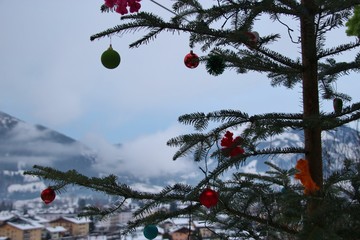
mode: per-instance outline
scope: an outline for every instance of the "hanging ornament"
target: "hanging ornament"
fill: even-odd
[[[333,101],[333,107],[336,114],[338,114],[342,112],[343,107],[343,103],[342,99],[338,98],[334,98]]]
[[[120,63],[121,59],[119,54],[117,51],[113,50],[111,43],[109,47],[106,51],[105,50],[101,56],[101,61],[104,67],[108,68],[109,69],[113,69],[117,67]]]
[[[232,157],[236,156],[240,154],[244,154],[245,151],[244,150],[241,146],[241,144],[245,141],[239,136],[238,136],[235,138],[233,138],[233,133],[229,131],[227,131],[224,136],[221,140],[222,152],[226,157]]]
[[[247,35],[248,39],[248,41],[246,45],[248,47],[252,49],[256,47],[258,43],[260,37],[259,36],[258,32],[254,31],[255,32],[246,32],[245,35]]]
[[[201,204],[208,208],[215,206],[218,202],[219,198],[219,194],[215,191],[209,188],[209,187],[205,189],[204,189],[202,193],[200,195],[199,199]]]
[[[148,225],[144,227],[143,233],[145,237],[145,238],[149,239],[153,239],[157,237],[158,233],[158,228],[154,225]]]
[[[192,69],[195,68],[199,65],[199,58],[191,49],[190,53],[187,54],[184,58],[184,63],[186,66],[187,67]]]
[[[311,194],[319,190],[320,189],[317,185],[313,180],[311,176],[309,167],[308,160],[304,159],[299,159],[296,164],[295,169],[299,171],[294,175],[294,178],[300,180],[305,189],[304,190],[304,194],[307,195]]]
[[[48,204],[50,203],[55,199],[56,195],[54,190],[50,187],[48,187],[48,188],[42,191],[41,194],[41,199],[45,202],[43,203]]]
[[[225,64],[223,59],[219,56],[214,54],[210,54],[207,60],[206,65],[207,72],[212,75],[217,76],[223,73],[225,69]]]
[[[142,0],[105,0],[105,6],[109,8],[115,8],[115,11],[120,14],[123,15],[128,13],[128,9],[129,7],[130,13],[138,12],[141,7],[141,5],[139,2]]]

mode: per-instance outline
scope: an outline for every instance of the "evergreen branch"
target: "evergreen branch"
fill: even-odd
[[[358,0],[337,1],[327,1],[327,0],[321,2],[322,7],[322,11],[331,13],[343,11],[348,9],[352,9],[355,6],[360,4],[360,1]]]
[[[250,156],[259,156],[268,155],[266,156],[285,154],[294,154],[305,153],[305,149],[300,147],[287,147],[283,148],[267,148],[259,150],[257,150],[250,154],[248,154],[248,158]]]
[[[225,60],[229,68],[236,68],[239,73],[244,73],[248,71],[265,72],[270,73],[270,78],[273,78],[278,75],[283,76],[286,78],[292,78],[297,80],[291,81],[295,83],[301,80],[301,71],[294,67],[295,62],[291,60],[284,65],[285,61],[287,61],[290,59],[284,59],[280,62],[278,62],[279,59],[274,56],[270,57],[266,56],[258,51],[240,50],[237,53],[227,49],[223,50],[214,49],[218,55],[219,54]]]
[[[249,120],[249,118],[248,114],[245,113],[240,111],[228,109],[229,110],[223,110],[211,112],[206,115],[207,119],[209,119],[209,121],[218,122],[237,122],[241,123],[250,121]]]
[[[269,156],[279,154],[292,154],[305,153],[305,149],[303,148],[293,147],[290,147],[286,148],[271,148],[259,150],[254,150],[256,151],[249,152],[229,158],[225,161],[223,161],[214,169],[208,174],[207,178],[204,179],[200,182],[199,183],[195,189],[200,187],[206,185],[209,179],[215,179],[220,175],[226,171],[228,169],[234,166],[239,164],[243,164],[246,160],[248,158],[254,156]]]
[[[163,190],[159,193],[155,195],[151,201],[147,201],[144,205],[134,212],[134,217],[138,217],[142,218],[152,213],[152,210],[162,204],[170,203],[174,201],[184,201],[184,198],[191,192],[193,188],[189,185],[180,184],[176,184],[172,186],[167,186],[163,188]],[[192,200],[196,200],[198,199],[194,199]]]
[[[206,128],[208,125],[208,118],[204,113],[198,112],[197,113],[187,114],[185,114],[179,117],[178,119],[179,123],[185,124],[188,125],[193,125],[196,130],[200,131],[206,129]]]
[[[172,7],[173,8],[175,12],[181,12],[185,11],[189,9],[194,9],[200,11],[204,10],[203,9],[201,5],[198,1],[190,0],[180,0],[176,2],[175,2]]]
[[[298,230],[291,228],[287,225],[281,224],[270,220],[270,219],[245,213],[246,212],[239,211],[235,209],[228,205],[223,205],[225,206],[225,208],[230,215],[235,214],[243,218],[256,222],[261,224],[268,225],[276,229],[283,231],[287,233],[293,234],[297,234],[298,232]]]
[[[322,13],[324,14],[319,14],[318,19],[317,28],[316,32],[317,30],[318,35],[323,35],[327,32],[332,30],[333,28],[337,28],[345,25],[344,23],[349,19],[351,12],[349,9],[345,9],[347,10],[336,12],[337,13],[332,12]]]
[[[321,117],[320,121],[322,129],[323,130],[330,130],[343,125],[357,120],[360,119],[360,102],[357,102],[348,107],[344,108],[341,113],[335,113],[325,114]]]
[[[179,30],[187,30],[180,28],[179,24],[173,23],[169,23],[165,22],[159,17],[151,13],[141,12],[133,15],[125,16],[121,17],[122,20],[129,20],[132,22],[125,23],[106,30],[98,33],[91,36],[90,39],[92,41],[99,38],[111,35],[118,33],[125,33],[130,31],[133,32],[138,31],[144,29],[148,29],[153,32],[157,34],[165,30],[170,30],[174,31]],[[142,41],[146,42],[146,41],[143,36]],[[150,38],[154,36],[147,34]]]
[[[93,177],[90,178],[79,173],[75,170],[71,170],[64,172],[54,169],[50,167],[46,167],[35,165],[32,167],[36,170],[31,170],[23,172],[26,175],[32,175],[46,180],[50,180],[64,184],[69,185],[76,185],[85,187],[92,190],[101,192],[105,193],[109,195],[119,196],[123,196],[124,198],[143,199],[152,199],[154,196],[154,194],[138,192],[133,190],[128,186],[124,184],[118,184],[116,181],[116,176],[112,175],[103,178]]]
[[[348,63],[344,62],[340,62],[333,65],[332,67],[325,70],[319,72],[318,77],[319,75],[319,79],[323,79],[327,76],[331,76],[334,77],[334,75],[347,74],[348,74],[350,70],[357,71],[360,69],[360,63],[355,61],[353,62]]]
[[[185,134],[187,135],[182,135],[168,140],[167,145],[170,146],[180,146],[179,150],[174,154],[173,159],[174,160],[187,154],[192,150],[197,147],[198,147],[202,148],[203,144],[206,144],[207,146],[211,146],[211,142],[212,142],[216,139],[210,139],[214,137],[215,136],[200,134]]]
[[[320,49],[318,50],[317,59],[321,59],[325,57],[331,56],[343,53],[343,52],[351,50],[360,46],[360,41],[358,41],[354,43],[351,43],[339,45],[336,47],[324,50]]]
[[[126,234],[137,227],[144,225],[158,223],[164,221],[164,220],[174,218],[174,217],[185,216],[189,214],[194,212],[202,206],[198,203],[193,205],[193,204],[189,205],[185,208],[179,209],[173,212],[158,211],[151,214],[142,218],[137,219],[134,221],[129,221],[127,224],[127,229],[122,234]]]
[[[94,206],[88,206],[84,207],[83,212],[79,213],[78,216],[80,217],[84,217],[95,216],[99,218],[99,220],[103,220],[108,217],[112,214],[118,211],[122,207],[126,200],[126,198],[124,198],[123,201],[113,207],[105,208],[101,208]]]
[[[261,47],[257,49],[257,51],[267,57],[268,57],[273,60],[291,68],[291,69],[302,70],[302,65],[299,61],[295,61],[277,52],[271,50],[264,47]]]
[[[141,38],[134,42],[129,45],[130,48],[134,47],[138,47],[143,44],[147,44],[150,40],[154,40],[158,34],[160,34],[163,30],[162,28],[158,28],[160,29],[152,30],[147,34]]]
[[[283,184],[283,181],[278,180],[280,179],[273,178],[275,177],[259,174],[252,173],[240,172],[236,172],[238,173],[234,174],[235,179],[240,179],[243,177],[244,177],[248,180],[259,180],[262,182],[267,182],[272,184],[281,185]]]

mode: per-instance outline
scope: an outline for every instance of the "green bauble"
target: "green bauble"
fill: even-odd
[[[352,17],[350,18],[346,24],[347,27],[346,32],[348,36],[360,36],[360,7],[359,5],[354,7],[354,13]]]
[[[105,50],[101,56],[101,61],[104,67],[108,68],[109,69],[113,69],[117,67],[120,63],[121,59],[119,54],[117,51],[113,50],[111,43],[109,47],[106,51]]]
[[[156,226],[154,225],[147,225],[146,227],[145,225],[143,232],[144,236],[148,239],[152,239],[156,238],[158,234],[158,230]]]
[[[212,54],[208,57],[206,64],[206,68],[208,73],[215,76],[219,75],[223,73],[225,69],[225,63],[223,59],[220,56]]]

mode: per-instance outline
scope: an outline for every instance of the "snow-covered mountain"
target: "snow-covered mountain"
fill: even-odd
[[[25,170],[31,169],[34,164],[54,167],[58,169],[65,170],[75,169],[82,173],[92,176],[98,174],[90,167],[96,160],[96,156],[89,148],[77,141],[62,134],[40,125],[31,125],[0,111],[0,199],[25,198],[34,193],[38,196],[39,191],[45,187],[44,183],[33,177],[29,176],[25,176],[21,173]]]
[[[59,170],[65,171],[74,169],[87,176],[102,176],[107,174],[99,171],[98,166],[104,162],[103,156],[100,156],[97,152],[80,142],[60,133],[40,125],[32,125],[0,111],[0,200],[10,200],[38,198],[41,191],[46,187],[46,183],[35,177],[22,175],[24,171],[32,169],[33,165],[37,165],[53,167]],[[176,181],[177,176],[172,176],[166,175],[147,179],[129,172],[123,172],[117,176],[118,181],[133,186],[137,189],[145,188],[149,190],[153,190],[158,189],[158,186],[168,183],[169,179]],[[69,188],[63,194],[71,195],[88,194],[93,196],[94,192],[87,191],[75,187]],[[113,146],[121,149],[121,144]],[[145,183],[148,187],[143,187]]]
[[[96,171],[96,164],[102,161],[94,151],[83,144],[69,137],[40,125],[32,125],[22,121],[5,113],[0,112],[0,199],[7,199],[11,200],[18,199],[28,199],[38,197],[41,190],[45,188],[46,184],[35,177],[22,175],[23,171],[31,169],[34,164],[53,167],[62,170],[67,170],[74,169],[88,176],[97,176],[102,174]],[[323,133],[324,159],[324,163],[325,169],[330,171],[339,167],[339,161],[336,159],[352,158],[360,155],[359,144],[359,133],[353,129],[348,127],[342,127],[336,130]],[[269,158],[255,157],[250,158],[237,170],[249,172],[265,172],[267,168],[263,161],[271,161],[284,168],[293,168],[301,155],[280,155],[278,156]],[[270,139],[259,144],[259,148],[280,147],[301,147],[303,143],[303,135],[301,131],[290,130],[278,137]],[[136,187],[142,184],[147,184],[147,189],[170,183],[168,181],[177,182],[179,176],[158,176],[160,177],[145,180],[130,174],[125,174],[118,175],[119,181]],[[193,172],[188,172],[190,184],[195,183],[203,176],[196,167]],[[217,165],[216,162],[209,160],[209,169]],[[72,193],[70,188],[67,192]]]

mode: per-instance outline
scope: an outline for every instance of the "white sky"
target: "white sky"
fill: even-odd
[[[189,51],[187,34],[177,35],[165,34],[158,37],[155,41],[136,49],[129,49],[128,45],[143,35],[139,33],[111,37],[113,48],[118,51],[122,59],[120,66],[113,70],[105,69],[100,62],[101,53],[109,47],[110,39],[104,38],[90,42],[91,35],[120,24],[120,15],[116,13],[100,13],[100,7],[103,1],[78,0],[48,1],[43,0],[27,1],[0,0],[0,110],[30,123],[44,125],[90,145],[95,148],[105,142],[109,144],[122,143],[136,149],[134,143],[140,143],[152,149],[168,151],[165,144],[168,139],[184,132],[184,128],[177,123],[178,116],[187,113],[202,111],[206,112],[223,109],[239,109],[250,114],[270,112],[301,112],[301,93],[299,89],[289,90],[282,87],[272,88],[265,76],[261,76],[254,74],[238,75],[234,72],[227,72],[217,77],[210,76],[202,65],[194,69],[185,68],[183,58]],[[273,50],[281,50],[284,54],[293,55],[298,52],[298,45],[291,44],[284,27],[278,23],[263,21],[255,26],[260,35],[280,32],[284,41],[273,46]],[[337,89],[351,95],[354,101],[359,101],[358,91],[360,82],[352,76],[338,82]],[[148,0],[143,0],[141,10],[153,12],[168,17],[172,15]],[[342,29],[329,38],[336,44],[350,39]],[[324,111],[332,111],[332,101],[326,101],[321,104]],[[172,1],[158,0],[159,3],[171,8]],[[193,51],[201,56],[199,45]],[[351,54],[339,57],[345,59]],[[147,139],[149,143],[144,143],[142,139]]]

